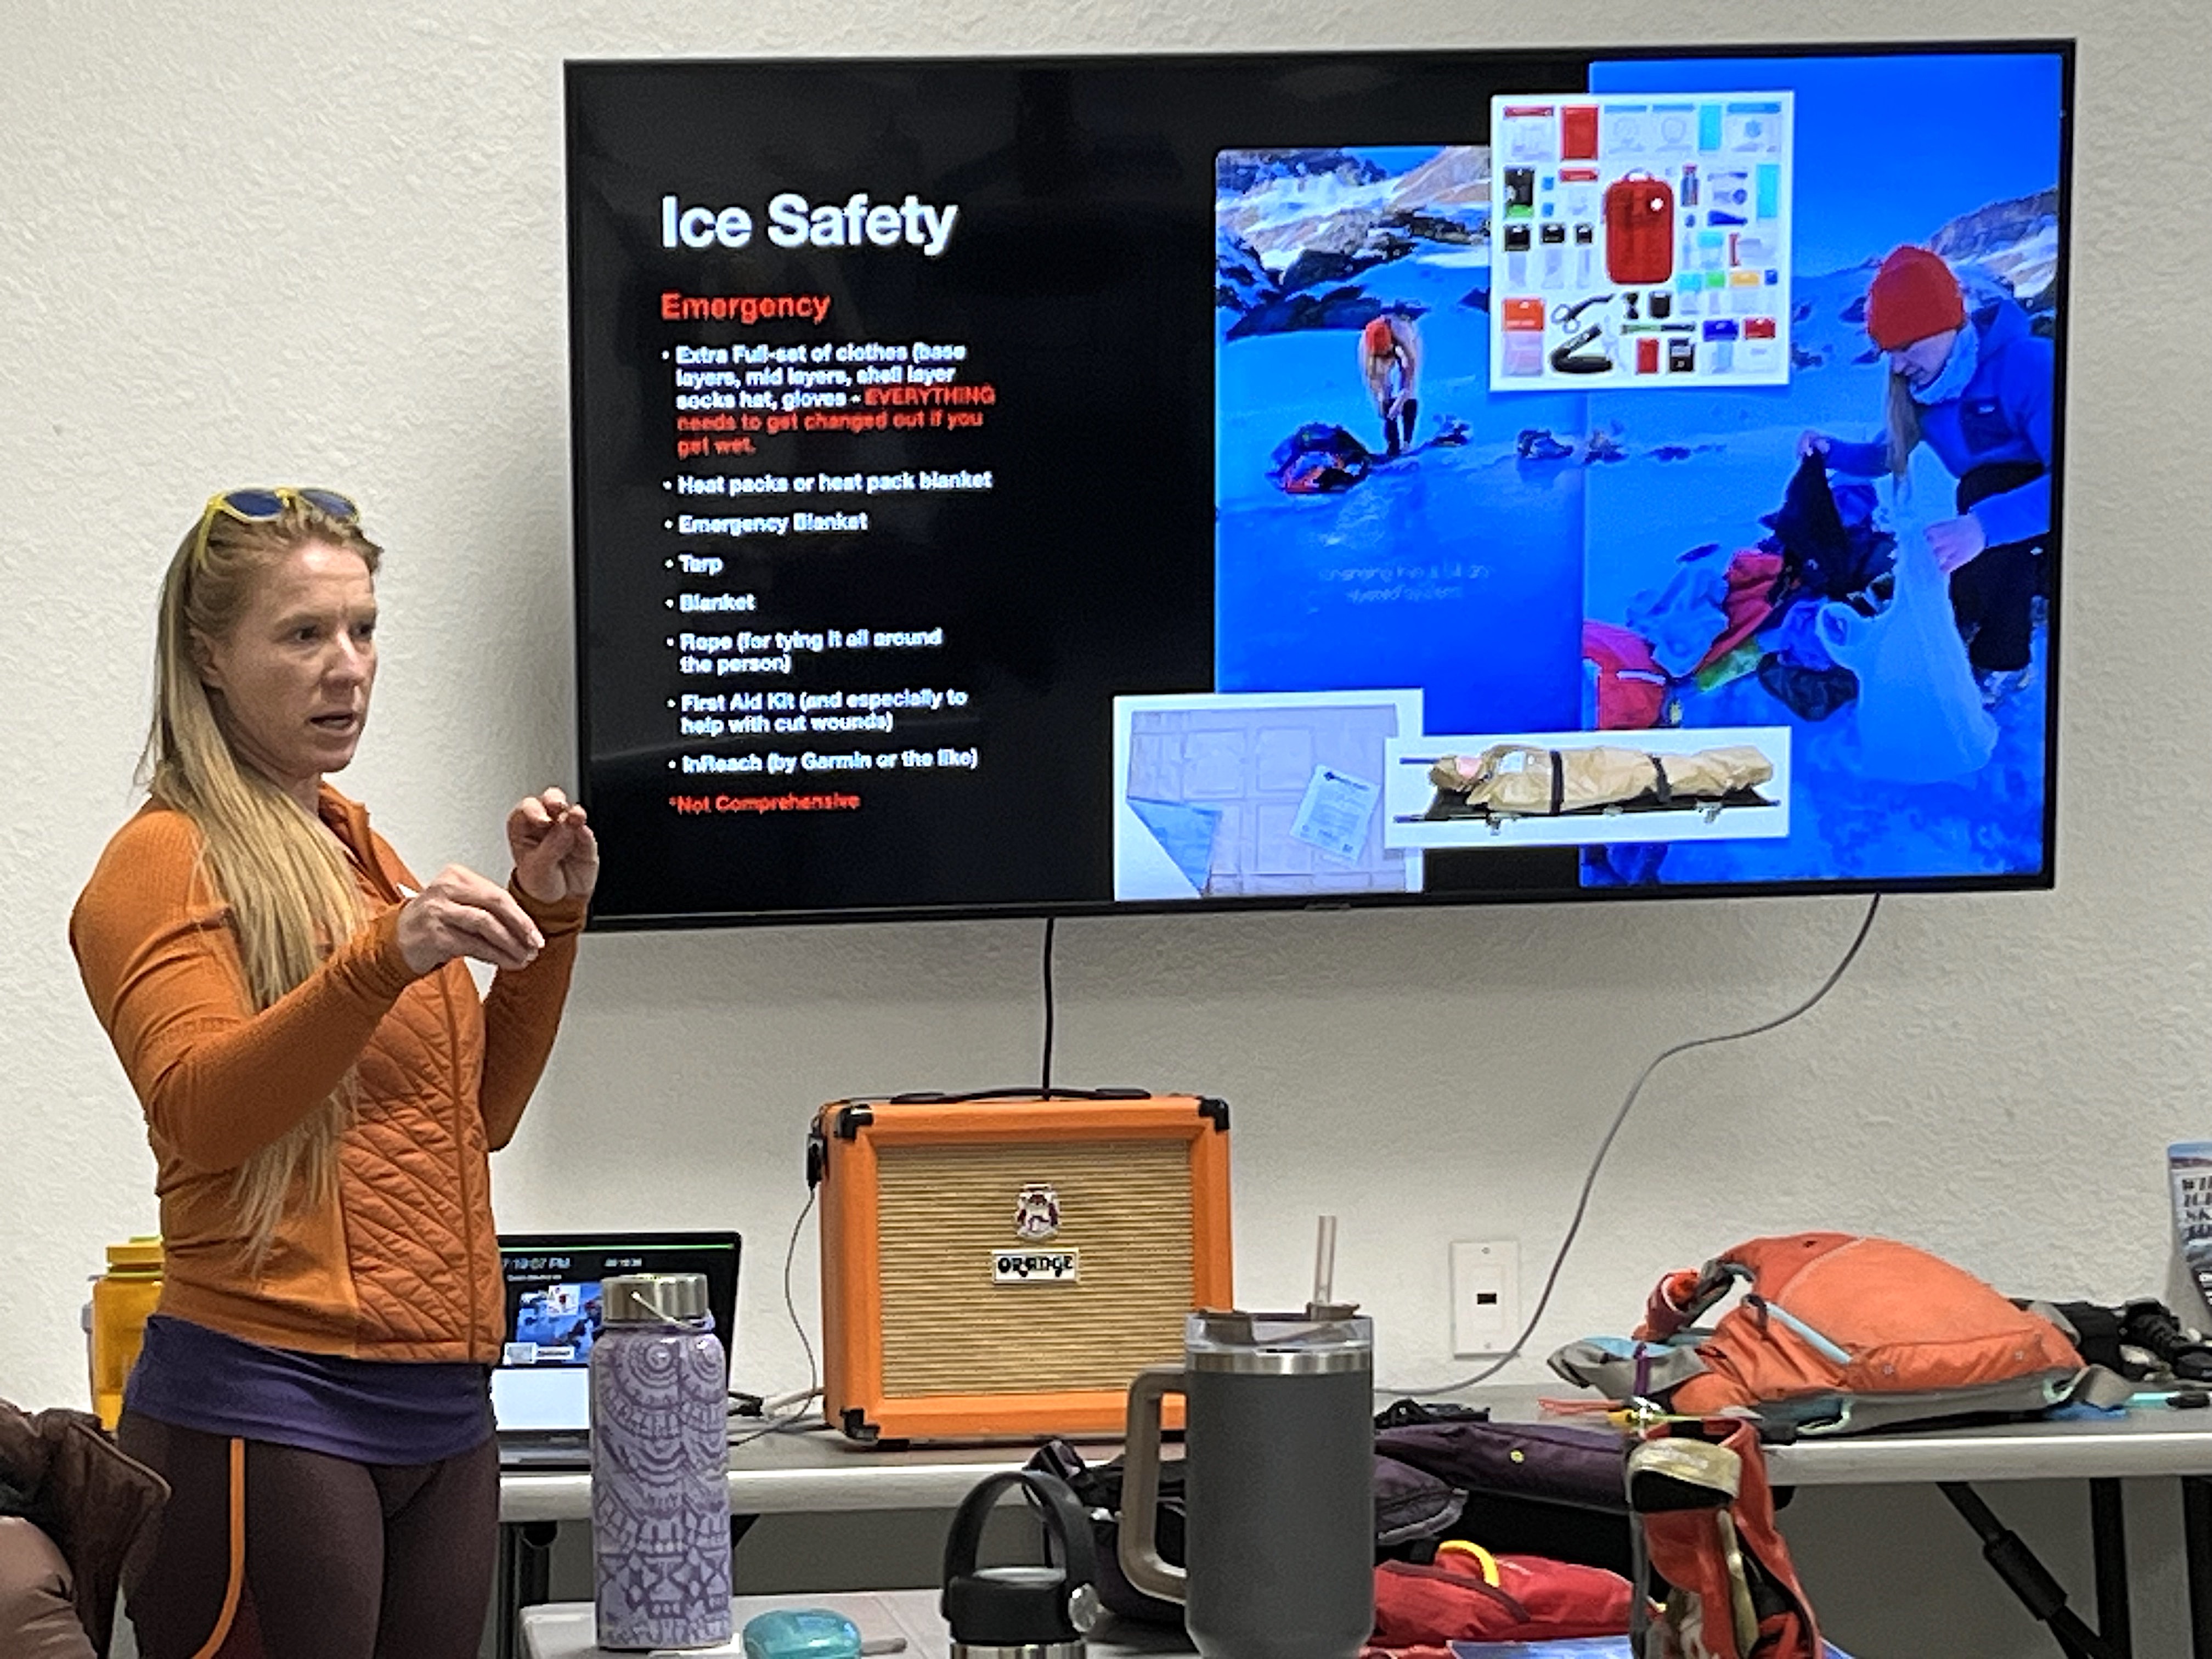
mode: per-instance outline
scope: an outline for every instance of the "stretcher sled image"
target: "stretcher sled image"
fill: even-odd
[[[1759,840],[1790,835],[1791,731],[1786,725],[1674,727],[1637,732],[1576,730],[1437,732],[1389,742],[1383,784],[1383,842],[1389,846],[1434,850],[1599,846],[1605,843]]]
[[[1711,823],[1730,807],[1771,808],[1777,803],[1759,792],[1776,775],[1773,763],[1753,744],[1732,744],[1685,753],[1665,753],[1610,745],[1565,748],[1499,742],[1475,756],[1451,755],[1435,759],[1427,775],[1436,793],[1423,817],[1429,822],[1474,819],[1488,823],[1495,834],[1515,819],[1637,813],[1692,812]]]

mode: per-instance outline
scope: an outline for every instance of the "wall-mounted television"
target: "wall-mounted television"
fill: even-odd
[[[577,62],[565,76],[580,783],[608,847],[597,920],[612,926],[1900,889],[2033,889],[2051,882],[2072,45],[2045,40],[1847,47],[929,59]]]

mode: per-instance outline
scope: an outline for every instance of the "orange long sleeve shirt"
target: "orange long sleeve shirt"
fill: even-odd
[[[489,1153],[511,1139],[554,1039],[585,915],[582,901],[546,906],[515,891],[547,941],[528,969],[497,975],[485,997],[458,959],[417,977],[397,945],[398,909],[416,883],[355,803],[325,786],[319,814],[348,848],[370,919],[307,980],[264,1011],[252,1009],[228,911],[200,866],[200,836],[185,815],[149,803],[111,840],[72,914],[70,937],[88,995],[143,1106],[154,1157],[166,1267],[159,1311],[271,1346],[366,1358],[493,1361],[504,1335],[503,1295],[489,1197]],[[258,1273],[248,1265],[231,1188],[238,1165],[316,1110],[352,1068],[357,1106],[341,1144],[337,1194],[326,1203],[294,1202]]]

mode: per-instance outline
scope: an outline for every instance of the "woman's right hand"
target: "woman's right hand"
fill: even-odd
[[[456,957],[471,957],[504,970],[526,967],[545,944],[542,933],[508,891],[462,866],[449,865],[400,908],[398,923],[398,943],[410,969],[419,976]]]
[[[1835,441],[1828,434],[1808,429],[1802,434],[1796,446],[1796,456],[1801,461],[1815,453],[1826,455]]]

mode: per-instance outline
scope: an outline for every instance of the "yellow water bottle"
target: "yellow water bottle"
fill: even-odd
[[[88,1333],[88,1354],[93,1406],[105,1428],[113,1429],[120,1417],[125,1382],[140,1352],[145,1321],[158,1300],[162,1278],[162,1246],[159,1236],[137,1236],[126,1243],[106,1246],[107,1271],[93,1280]]]

